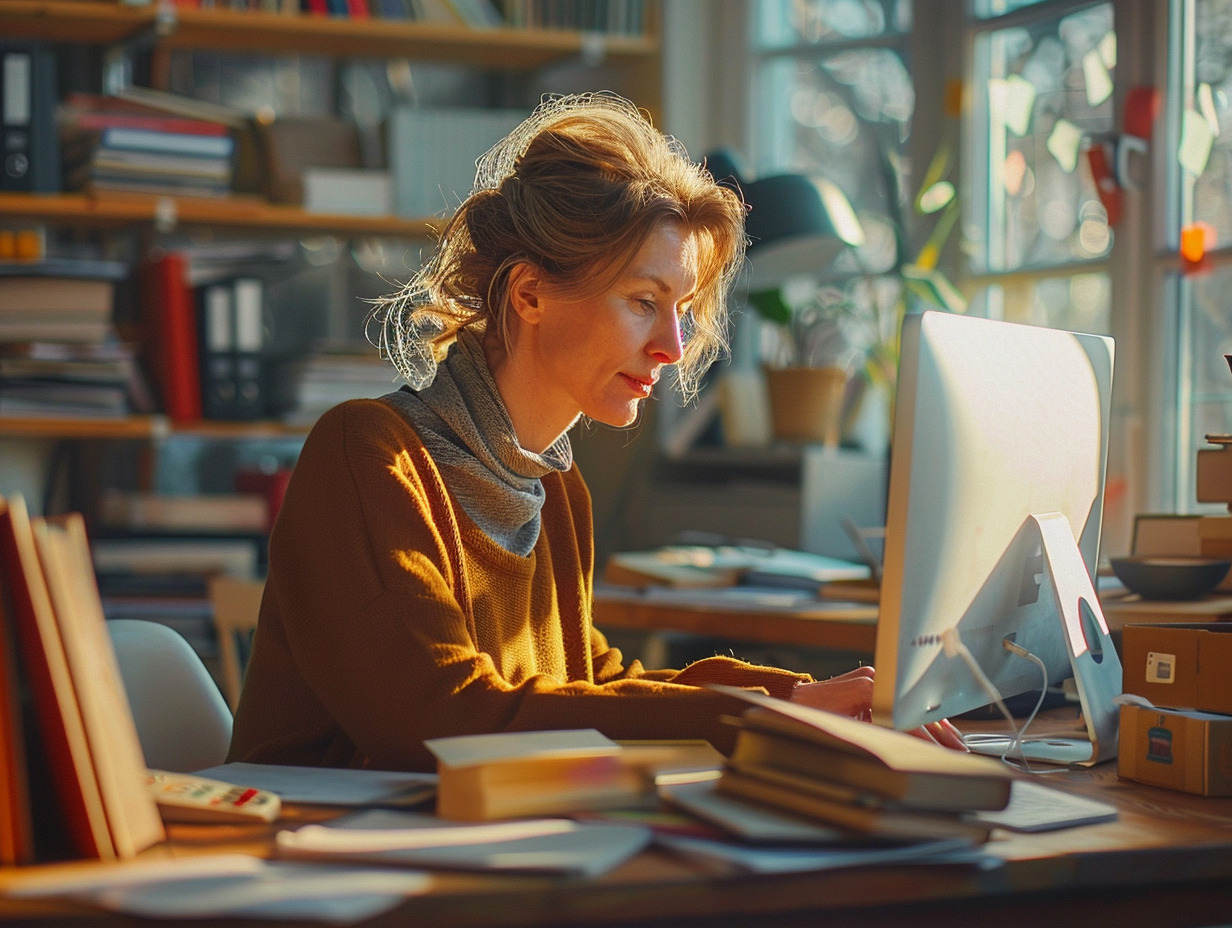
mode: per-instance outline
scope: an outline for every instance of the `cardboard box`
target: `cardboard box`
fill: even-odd
[[[1207,796],[1232,796],[1232,717],[1211,713],[1128,706],[1122,706],[1120,716],[1118,773],[1122,777],[1144,783]]]
[[[1227,445],[1216,449],[1200,449],[1197,454],[1196,481],[1196,498],[1198,502],[1232,503],[1232,453]]]
[[[1232,665],[1232,622],[1207,623],[1127,624],[1122,631],[1123,692],[1142,696],[1154,705],[1232,714],[1232,675],[1227,671]]]

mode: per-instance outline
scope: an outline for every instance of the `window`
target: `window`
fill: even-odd
[[[1223,507],[1198,505],[1194,492],[1196,456],[1208,433],[1232,432],[1232,374],[1224,357],[1232,349],[1232,133],[1232,0],[1183,0],[1146,4],[1130,0],[929,0],[925,3],[825,0],[747,0],[753,14],[751,114],[745,136],[757,170],[819,171],[843,189],[868,232],[866,245],[832,268],[830,283],[853,301],[886,289],[860,286],[873,277],[890,284],[907,280],[927,241],[945,246],[938,268],[959,288],[970,312],[1007,320],[1112,334],[1118,342],[1104,550],[1112,554],[1128,550],[1135,512],[1224,512]],[[936,236],[937,216],[922,211],[922,189],[943,174],[954,183],[960,218],[948,239]],[[934,123],[949,116],[947,82],[962,83],[961,112],[952,152]]]
[[[1110,332],[1110,286],[1101,267],[1073,268],[1082,264],[1096,265],[1111,252],[1116,216],[1111,216],[1096,187],[1094,157],[1108,164],[1105,141],[1112,138],[1116,43],[1111,3],[1101,3],[1079,9],[1058,10],[1056,4],[1037,5],[1004,26],[997,20],[972,22],[975,33],[969,83],[972,102],[965,131],[970,157],[964,192],[968,251],[973,275],[985,275],[974,305],[981,314],[1010,320],[1101,332]],[[1008,282],[999,276],[1014,273]]]
[[[848,0],[801,0],[797,2],[759,2],[755,8],[755,115],[750,147],[755,173],[760,177],[785,172],[804,174],[840,194],[858,221],[860,236],[817,272],[823,284],[811,290],[784,286],[783,294],[804,294],[791,304],[809,331],[795,334],[795,341],[842,342],[847,350],[829,363],[854,364],[861,375],[853,379],[855,402],[849,406],[867,413],[846,437],[871,451],[880,451],[888,441],[889,423],[881,388],[895,375],[898,322],[912,294],[903,284],[902,268],[916,261],[906,231],[915,193],[911,191],[910,146],[916,95],[907,57],[914,10],[910,1],[852,2]],[[775,350],[773,333],[766,333],[762,356],[773,361]],[[937,201],[941,212],[952,199],[952,194]],[[828,328],[816,318],[836,321]]]
[[[847,254],[846,270],[879,273],[894,269],[899,261],[897,237],[908,176],[905,154],[914,107],[914,89],[905,59],[905,44],[911,25],[909,0],[884,0],[880,3],[854,3],[849,0],[812,0],[808,2],[770,2],[759,5],[756,35],[758,43],[757,96],[754,161],[758,175],[788,171],[823,177],[840,188],[860,218],[867,239],[857,255]]]
[[[1221,504],[1196,505],[1196,451],[1208,445],[1205,435],[1232,431],[1232,374],[1224,357],[1232,352],[1232,309],[1226,296],[1232,283],[1232,136],[1232,64],[1225,53],[1232,40],[1232,3],[1227,0],[1187,0],[1175,3],[1171,20],[1170,53],[1174,65],[1167,109],[1170,133],[1175,140],[1175,157],[1167,159],[1171,200],[1164,237],[1173,260],[1169,263],[1167,292],[1174,308],[1168,350],[1171,360],[1163,419],[1174,426],[1166,432],[1164,446],[1175,469],[1163,475],[1171,507],[1181,511],[1227,512]],[[1176,257],[1183,245],[1194,261]]]

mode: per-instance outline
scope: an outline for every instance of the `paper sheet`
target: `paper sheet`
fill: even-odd
[[[195,857],[182,860],[132,861],[112,866],[101,866],[84,875],[79,869],[70,874],[42,873],[9,887],[13,897],[66,899],[125,914],[156,919],[250,917],[345,924],[367,920],[398,905],[405,897],[425,891],[430,879],[423,873],[408,870],[362,869],[315,863],[274,862],[239,854]]]
[[[835,848],[761,846],[675,836],[659,835],[657,842],[679,854],[723,861],[744,870],[757,873],[784,873],[903,863],[961,863],[985,866],[997,865],[995,859],[960,839],[949,839],[916,844],[872,847]]]
[[[356,769],[343,769],[257,764],[237,762],[195,771],[197,775],[230,783],[267,790],[277,794],[284,802],[344,806],[386,805],[401,806],[416,804],[434,796],[437,779],[435,774]]]

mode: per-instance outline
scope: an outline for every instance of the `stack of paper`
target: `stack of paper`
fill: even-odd
[[[277,851],[281,857],[309,860],[328,860],[437,869],[558,873],[594,877],[619,865],[648,846],[652,836],[650,829],[634,825],[578,822],[555,818],[464,825],[444,822],[428,815],[388,810],[367,810],[325,825],[306,825],[295,831],[282,831],[277,837]]]

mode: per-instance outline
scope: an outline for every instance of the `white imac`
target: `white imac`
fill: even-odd
[[[1012,746],[1025,760],[1093,764],[1116,755],[1121,667],[1094,589],[1103,508],[1114,346],[1110,338],[938,312],[907,316],[903,326],[893,437],[874,690],[874,721],[903,731],[995,703],[991,689],[1003,699],[1042,688],[1073,676],[1089,738],[1005,739],[967,743],[980,753],[1005,754]]]

